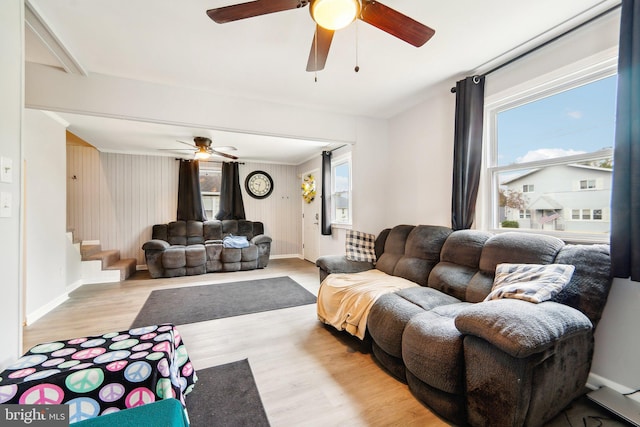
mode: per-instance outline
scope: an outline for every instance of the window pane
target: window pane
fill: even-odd
[[[215,193],[219,194],[220,190],[221,178],[221,172],[216,170],[200,170],[200,184],[202,193]]]
[[[614,138],[616,91],[616,75],[606,78],[497,113],[497,136],[498,152],[497,165],[501,166],[591,152],[612,147]]]
[[[497,121],[496,138],[497,157],[490,163],[494,165],[491,174],[496,184],[498,206],[493,209],[496,214],[494,222],[502,226],[515,227],[537,231],[558,231],[570,233],[609,234],[608,213],[601,207],[610,205],[612,171],[614,167],[610,148],[614,145],[615,126],[616,76],[612,76],[499,112],[494,113]],[[591,154],[606,151],[601,159]],[[536,161],[535,169],[526,163]],[[563,163],[562,157],[572,156]]]
[[[334,191],[332,199],[334,210],[334,215],[333,222],[348,223],[351,221],[351,214],[350,210],[351,204],[351,199],[350,168],[350,162],[347,161],[336,164],[333,168],[333,183]]]

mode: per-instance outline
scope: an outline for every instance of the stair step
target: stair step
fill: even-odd
[[[87,260],[92,256],[101,251],[102,249],[100,244],[81,244],[80,248],[82,260]]]
[[[102,260],[102,269],[106,269],[106,268],[120,260],[120,250],[104,250],[95,253],[85,258],[85,260]]]
[[[120,280],[123,281],[125,280],[135,273],[136,271],[137,260],[134,258],[127,258],[125,259],[121,259],[117,261],[105,268],[107,270],[120,270]]]

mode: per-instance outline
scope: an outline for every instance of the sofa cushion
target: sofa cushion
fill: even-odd
[[[502,263],[547,264],[553,263],[557,255],[564,245],[563,241],[552,236],[517,232],[507,232],[492,236],[486,241],[482,251],[479,263],[479,271],[472,279],[467,287],[465,300],[469,302],[482,302],[491,291],[496,266]]]
[[[463,301],[466,297],[466,290],[474,275],[478,272],[480,259],[484,244],[493,234],[475,230],[459,230],[451,233],[447,238],[442,248],[440,261],[432,270],[428,279],[428,286],[446,293]]]
[[[205,266],[206,262],[206,253],[204,245],[193,245],[185,247],[185,253],[186,267],[194,267]]]
[[[218,220],[212,220],[203,222],[203,237],[205,241],[221,241],[223,237],[222,230],[222,222]]]
[[[376,268],[390,275],[393,275],[394,270],[399,259],[404,255],[407,237],[414,227],[410,225],[399,225],[391,229],[385,241],[384,252],[378,259],[376,264]]]
[[[186,229],[187,245],[202,244],[204,243],[203,232],[203,223],[200,221],[193,221],[191,220],[186,222]]]
[[[611,263],[608,245],[602,244],[598,245],[565,245],[556,258],[555,262],[560,263],[571,264],[575,266],[575,270],[569,284],[551,300],[562,303],[577,309],[584,313],[591,321],[595,328],[600,319],[612,284]]]
[[[240,235],[247,237],[250,241],[254,236],[253,229],[253,224],[251,221],[245,220],[238,220],[238,229],[237,234]]]
[[[420,380],[439,390],[449,393],[462,394],[465,388],[464,375],[463,337],[455,325],[454,320],[458,313],[471,304],[462,302],[437,307],[413,317],[408,323],[404,331],[402,339],[402,356],[407,370]]]
[[[168,242],[172,245],[181,245],[185,246],[187,244],[186,229],[186,221],[175,221],[167,224],[167,234]]]
[[[512,264],[504,263],[497,265],[492,290],[485,300],[486,301],[495,299],[508,298],[518,299],[535,303],[539,303],[550,299],[559,293],[570,280],[575,268],[573,265],[561,264],[549,264],[545,265],[533,264]]]
[[[441,305],[460,303],[458,299],[434,289],[423,287],[414,287],[381,296],[371,308],[367,324],[367,329],[374,340],[381,349],[393,357],[400,358],[402,354],[401,342],[404,329],[409,320],[414,316]]]
[[[346,258],[351,261],[366,262],[374,263],[376,261],[375,244],[375,235],[353,230],[348,230],[346,235],[345,244]]]
[[[186,266],[185,246],[172,246],[165,250],[162,257],[162,263],[165,269],[169,269],[182,268]]]
[[[415,282],[422,286],[426,286],[430,272],[439,260],[442,247],[446,239],[451,232],[451,229],[439,226],[430,226],[420,225],[413,228],[407,237],[404,254],[398,261],[392,274]]]

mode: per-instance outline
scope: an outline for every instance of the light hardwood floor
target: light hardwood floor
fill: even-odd
[[[315,304],[178,326],[196,370],[248,358],[271,426],[444,426],[448,425],[415,399],[406,386],[385,373],[354,337],[335,332],[317,321]],[[319,287],[318,272],[314,264],[298,259],[272,259],[266,269],[246,272],[220,273],[169,279],[150,279],[147,272],[141,271],[128,280],[119,283],[86,285],[71,293],[68,301],[23,330],[25,351],[36,344],[53,340],[93,335],[128,329],[152,290],[246,280],[265,277],[289,276],[316,295]]]

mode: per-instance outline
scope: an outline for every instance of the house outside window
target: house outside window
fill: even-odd
[[[332,224],[349,225],[352,223],[352,190],[351,167],[351,155],[339,157],[332,161],[332,214],[333,212]]]
[[[203,167],[203,163],[201,163],[200,172],[200,183],[203,206],[208,219],[213,219],[219,210],[221,179],[221,169],[218,167],[213,167],[209,166]]]
[[[614,65],[605,62],[600,66],[563,80],[559,83],[553,82],[522,93],[520,97],[514,94],[485,105],[486,192],[489,202],[487,229],[499,229],[505,226],[552,234],[568,240],[607,241],[610,227],[609,212],[613,166],[612,160],[615,129],[617,78]]]

